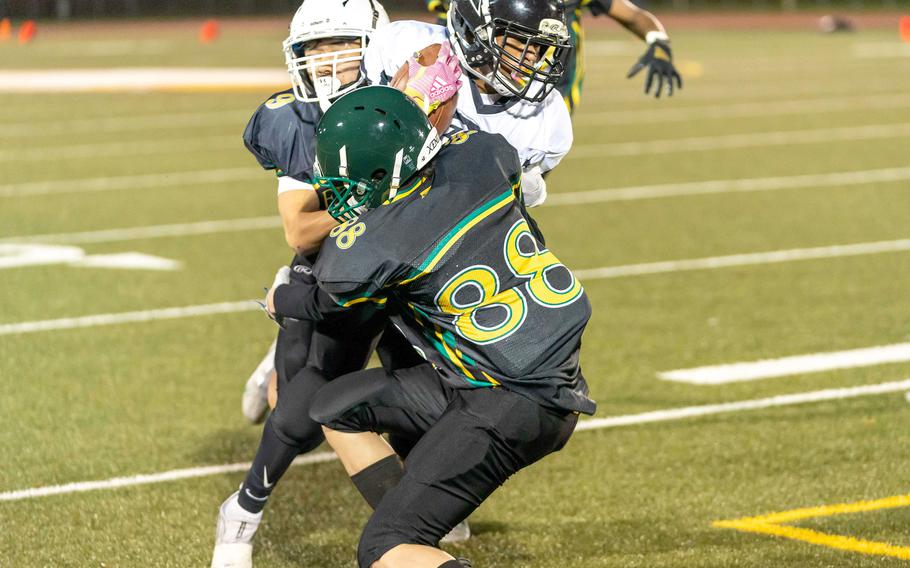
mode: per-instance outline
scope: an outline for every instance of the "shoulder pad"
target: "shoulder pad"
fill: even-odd
[[[321,111],[316,103],[304,103],[297,100],[291,91],[287,90],[276,94],[259,106],[247,125],[243,136],[245,145],[264,169],[277,170],[278,175],[286,175],[299,179],[309,179],[313,174],[312,169],[315,153],[315,129],[321,116]]]

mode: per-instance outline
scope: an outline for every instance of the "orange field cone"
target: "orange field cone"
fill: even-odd
[[[200,43],[206,44],[214,42],[220,34],[220,26],[217,20],[210,19],[204,22],[200,29],[199,38]]]
[[[20,28],[18,36],[18,42],[21,44],[25,44],[31,42],[34,38],[37,31],[37,27],[34,21],[30,20],[24,22]]]
[[[0,41],[7,41],[11,38],[12,32],[12,28],[11,23],[9,18],[0,19]]]
[[[902,16],[899,21],[900,36],[902,41],[906,42],[910,42],[910,16]]]

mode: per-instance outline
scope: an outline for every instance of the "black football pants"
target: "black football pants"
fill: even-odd
[[[573,432],[577,419],[577,414],[547,408],[527,398],[502,388],[452,389],[445,385],[430,364],[424,363],[415,367],[391,371],[372,369],[350,374],[330,382],[317,393],[309,412],[316,421],[340,431],[389,433],[417,441],[405,462],[405,474],[400,483],[385,495],[364,528],[358,548],[358,561],[361,568],[369,568],[388,551],[401,544],[434,545],[458,523],[465,519],[497,488],[517,471],[562,448]]]

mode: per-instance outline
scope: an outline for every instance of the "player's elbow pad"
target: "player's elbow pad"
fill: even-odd
[[[541,205],[547,199],[547,186],[540,166],[535,166],[523,172],[521,177],[523,199],[526,207],[535,207]]]

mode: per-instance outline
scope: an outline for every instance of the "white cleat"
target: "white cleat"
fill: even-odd
[[[470,538],[471,534],[470,526],[468,521],[464,520],[458,524],[445,536],[439,541],[442,543],[461,543],[466,541]]]
[[[271,375],[275,372],[274,358],[277,343],[273,342],[267,354],[247,380],[242,398],[242,411],[245,418],[252,424],[258,424],[265,420],[268,409],[268,387]]]
[[[262,517],[262,512],[255,514],[249,512],[242,508],[238,501],[239,492],[235,492],[221,505],[216,530],[215,545],[211,564],[211,568],[252,568],[252,540],[259,525]]]

